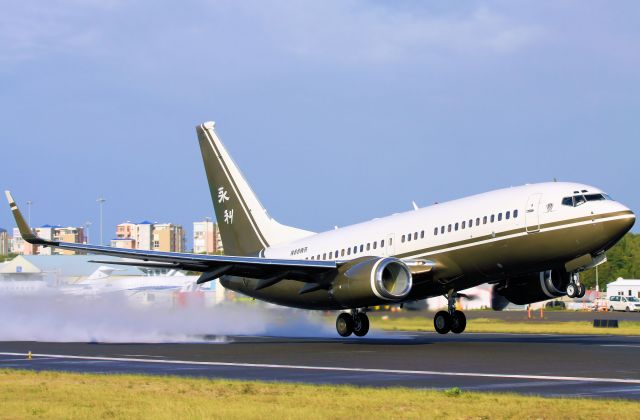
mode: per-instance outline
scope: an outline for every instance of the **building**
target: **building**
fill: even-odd
[[[622,296],[632,296],[640,298],[640,279],[627,279],[619,278],[614,281],[608,284],[607,285],[607,297],[619,295]]]
[[[62,242],[77,243],[86,243],[85,231],[83,227],[64,227],[58,226],[53,229],[53,236],[54,240]],[[62,255],[75,255],[79,253],[71,250],[53,249],[52,252],[53,254]]]
[[[218,254],[223,252],[222,242],[218,225],[210,221],[193,222],[193,252],[197,254]]]
[[[136,224],[133,238],[135,239],[136,243],[136,248],[143,250],[152,250],[152,238],[153,224],[148,221],[143,221]]]
[[[8,254],[10,250],[9,247],[9,237],[8,232],[4,229],[0,228],[0,256],[4,256]]]
[[[184,252],[185,236],[184,231],[181,225],[176,225],[169,223],[165,223],[161,224],[154,224],[152,233],[153,243],[153,250],[168,252]]]
[[[115,238],[110,241],[111,248],[112,247],[122,248],[129,249],[135,249],[135,245],[136,243],[134,239],[132,238]]]
[[[48,225],[48,224],[33,229],[34,233],[40,237],[47,240],[77,243],[86,243],[85,231],[83,227],[64,227],[57,225]],[[18,228],[13,228],[13,238],[11,242],[11,252],[23,255],[76,255],[77,252],[69,250],[53,249],[50,247],[44,247],[32,245],[23,240]]]
[[[111,246],[135,249],[150,250],[152,249],[152,237],[154,225],[151,222],[145,221],[137,223],[127,222],[117,225],[116,230],[116,237],[111,242]]]
[[[35,254],[36,248],[35,246],[30,244],[23,239],[18,228],[13,228],[13,238],[11,242],[11,252],[16,254],[27,255],[31,255]]]

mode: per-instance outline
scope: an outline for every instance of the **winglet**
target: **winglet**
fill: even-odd
[[[4,192],[7,199],[15,220],[18,228],[23,239],[29,243],[34,244],[45,244],[46,241],[34,234],[22,215],[9,190]]]

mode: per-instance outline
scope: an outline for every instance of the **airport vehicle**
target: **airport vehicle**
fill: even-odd
[[[640,311],[640,299],[632,296],[624,296],[617,295],[609,297],[609,311],[625,311],[627,312],[632,311]]]
[[[127,249],[51,241],[37,237],[26,223],[10,193],[6,194],[23,239],[33,244],[142,260],[138,262],[99,261],[105,263],[181,269],[202,272],[198,284],[218,278],[224,287],[264,301],[299,308],[325,310],[345,310],[337,316],[336,327],[340,336],[365,336],[370,326],[365,310],[371,306],[402,303],[442,295],[448,299],[448,310],[438,312],[434,318],[434,329],[440,333],[461,333],[467,324],[464,313],[455,309],[456,298],[464,298],[463,290],[484,283],[493,284],[497,309],[503,305],[499,301],[527,304],[565,295],[575,297],[584,296],[585,288],[580,282],[579,272],[606,261],[604,252],[616,243],[634,224],[635,216],[632,211],[597,188],[583,184],[562,182],[540,183],[497,190],[320,233],[316,233],[280,224],[269,216],[219,139],[213,121],[196,126],[197,134],[226,256],[216,256]]]

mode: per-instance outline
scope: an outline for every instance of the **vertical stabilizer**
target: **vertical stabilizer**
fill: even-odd
[[[207,122],[196,127],[199,142],[223,245],[226,254],[243,256],[256,255],[262,250],[275,244],[296,240],[314,233],[282,225],[271,218],[263,207],[221,142],[215,131],[215,123]]]

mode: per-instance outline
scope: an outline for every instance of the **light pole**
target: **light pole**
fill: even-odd
[[[209,226],[211,219],[211,217],[205,217],[206,227],[205,250],[205,254],[208,255],[209,253],[208,247],[209,243]]]
[[[99,205],[100,215],[100,245],[103,245],[103,204],[107,201],[103,197],[99,197],[96,201],[97,201]]]
[[[28,223],[30,227],[31,225],[31,205],[34,203],[30,200],[29,199],[26,203],[28,207]]]

